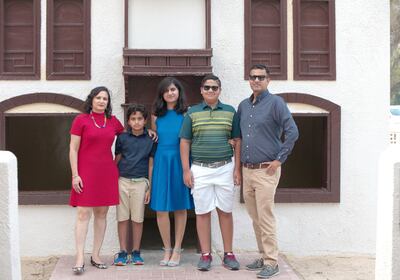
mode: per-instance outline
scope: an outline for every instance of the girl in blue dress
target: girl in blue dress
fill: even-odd
[[[177,266],[180,262],[181,246],[185,231],[187,216],[187,209],[191,209],[194,207],[190,189],[183,182],[182,168],[180,154],[180,141],[179,134],[183,119],[183,115],[187,109],[184,100],[184,90],[182,85],[176,78],[170,77],[166,77],[159,83],[152,118],[152,129],[156,131],[158,135],[158,144],[154,159],[154,163],[152,179],[151,198],[150,207],[157,212],[157,220],[158,226],[164,247],[164,256],[160,263],[161,266]],[[173,248],[171,244],[169,212],[174,212],[175,228],[175,243]]]

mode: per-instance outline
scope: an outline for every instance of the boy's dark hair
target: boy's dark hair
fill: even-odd
[[[171,84],[175,85],[179,92],[179,96],[176,104],[174,110],[179,114],[184,114],[187,110],[184,88],[180,81],[174,77],[165,77],[158,85],[157,92],[157,96],[154,102],[153,107],[153,114],[158,117],[166,114],[167,110],[167,105],[164,100],[163,96],[166,91]]]
[[[221,87],[221,82],[219,78],[219,77],[216,76],[212,74],[210,74],[206,75],[203,79],[202,78],[201,85],[202,88],[207,80],[212,80],[216,81],[219,87]]]
[[[133,104],[128,107],[126,115],[126,120],[128,121],[131,115],[131,114],[135,114],[136,112],[140,112],[146,121],[147,120],[148,114],[148,113],[144,105],[142,104]]]
[[[252,72],[250,71],[256,69],[265,70],[267,75],[270,76],[270,71],[268,67],[266,65],[262,64],[255,64],[250,68],[249,73]]]
[[[112,114],[111,98],[109,89],[103,86],[99,86],[91,90],[91,91],[84,103],[84,112],[89,113],[91,112],[92,108],[92,106],[93,98],[98,95],[101,91],[105,91],[107,93],[108,97],[108,101],[107,106],[105,110],[105,114],[108,119],[110,119]]]

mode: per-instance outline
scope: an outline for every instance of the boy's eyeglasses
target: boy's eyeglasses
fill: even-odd
[[[259,75],[249,75],[249,79],[252,81],[254,81],[258,79],[259,81],[263,81],[268,77],[264,75],[257,76]]]
[[[204,87],[203,85],[203,90],[205,91],[209,91],[211,89],[215,92],[219,90],[219,86],[211,86],[205,85]]]

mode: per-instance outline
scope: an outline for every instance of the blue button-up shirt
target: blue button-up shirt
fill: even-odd
[[[253,104],[254,95],[242,101],[239,105],[238,112],[242,137],[241,154],[241,162],[246,163],[259,163],[277,160],[284,163],[293,148],[295,142],[298,138],[298,129],[286,104],[281,97],[272,94],[267,90],[259,95]],[[281,137],[283,133],[284,139],[282,143]]]

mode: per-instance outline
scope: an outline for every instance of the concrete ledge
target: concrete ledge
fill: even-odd
[[[18,280],[21,279],[20,251],[19,246],[19,234],[18,211],[18,195],[17,172],[17,161],[15,155],[7,151],[0,151],[0,231],[0,279]]]
[[[400,221],[400,201],[399,197],[400,191],[400,145],[391,145],[382,155],[379,164],[378,200],[377,219],[377,229],[376,260],[375,279],[395,280],[400,279],[400,229],[399,225]]]

